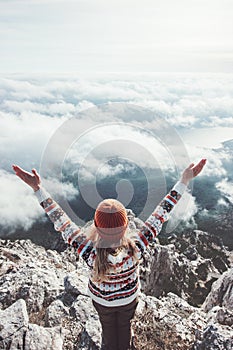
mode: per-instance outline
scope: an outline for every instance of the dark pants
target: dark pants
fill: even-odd
[[[129,304],[123,306],[109,307],[104,306],[97,303],[93,300],[93,304],[98,313],[99,317],[102,327],[102,350],[127,350],[130,348],[131,336],[131,325],[130,321],[134,316],[138,302],[137,297],[134,301]]]

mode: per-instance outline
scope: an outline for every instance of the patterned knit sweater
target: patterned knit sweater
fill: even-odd
[[[83,230],[73,222],[70,219],[58,204],[53,200],[48,192],[42,188],[35,192],[40,203],[54,225],[55,230],[61,232],[63,239],[69,244],[73,246],[80,257],[82,257],[91,270],[88,287],[88,291],[91,298],[101,305],[108,306],[116,306],[125,305],[133,301],[140,291],[139,270],[138,262],[149,245],[159,233],[164,222],[168,220],[169,214],[187,187],[183,183],[178,182],[169,193],[164,198],[145,222],[141,230],[136,231],[131,238],[135,241],[137,249],[137,260],[132,256],[126,248],[121,248],[117,254],[109,254],[108,259],[110,263],[110,267],[108,273],[104,281],[99,282],[93,281],[93,271],[96,254],[96,250],[94,244],[88,238]]]

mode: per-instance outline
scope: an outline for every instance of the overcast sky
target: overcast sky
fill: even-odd
[[[39,72],[61,73],[102,71],[155,72],[233,72],[233,44],[232,40],[233,26],[233,0],[100,0],[0,0],[0,42],[1,46],[0,71],[9,73],[22,72],[30,73]]]

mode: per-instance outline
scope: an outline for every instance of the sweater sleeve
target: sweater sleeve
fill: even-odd
[[[161,231],[163,223],[167,221],[170,217],[170,213],[181,197],[187,188],[188,187],[179,181],[172,189],[163,199],[155,209],[153,212],[145,222],[142,229],[137,233],[137,242],[142,253],[146,250],[147,247]]]
[[[61,232],[63,238],[65,242],[73,246],[76,250],[79,255],[83,257],[84,260],[87,260],[91,251],[93,247],[92,243],[82,231],[81,233],[81,228],[73,222],[71,220],[68,216],[58,204],[53,200],[51,196],[44,188],[40,188],[35,194],[40,204],[49,218],[52,222],[54,226],[55,230]]]

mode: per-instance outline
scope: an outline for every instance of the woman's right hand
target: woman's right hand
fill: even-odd
[[[14,170],[16,175],[27,184],[35,191],[40,190],[41,180],[40,176],[35,169],[32,169],[32,173],[28,172],[16,165],[12,165],[13,170]]]

